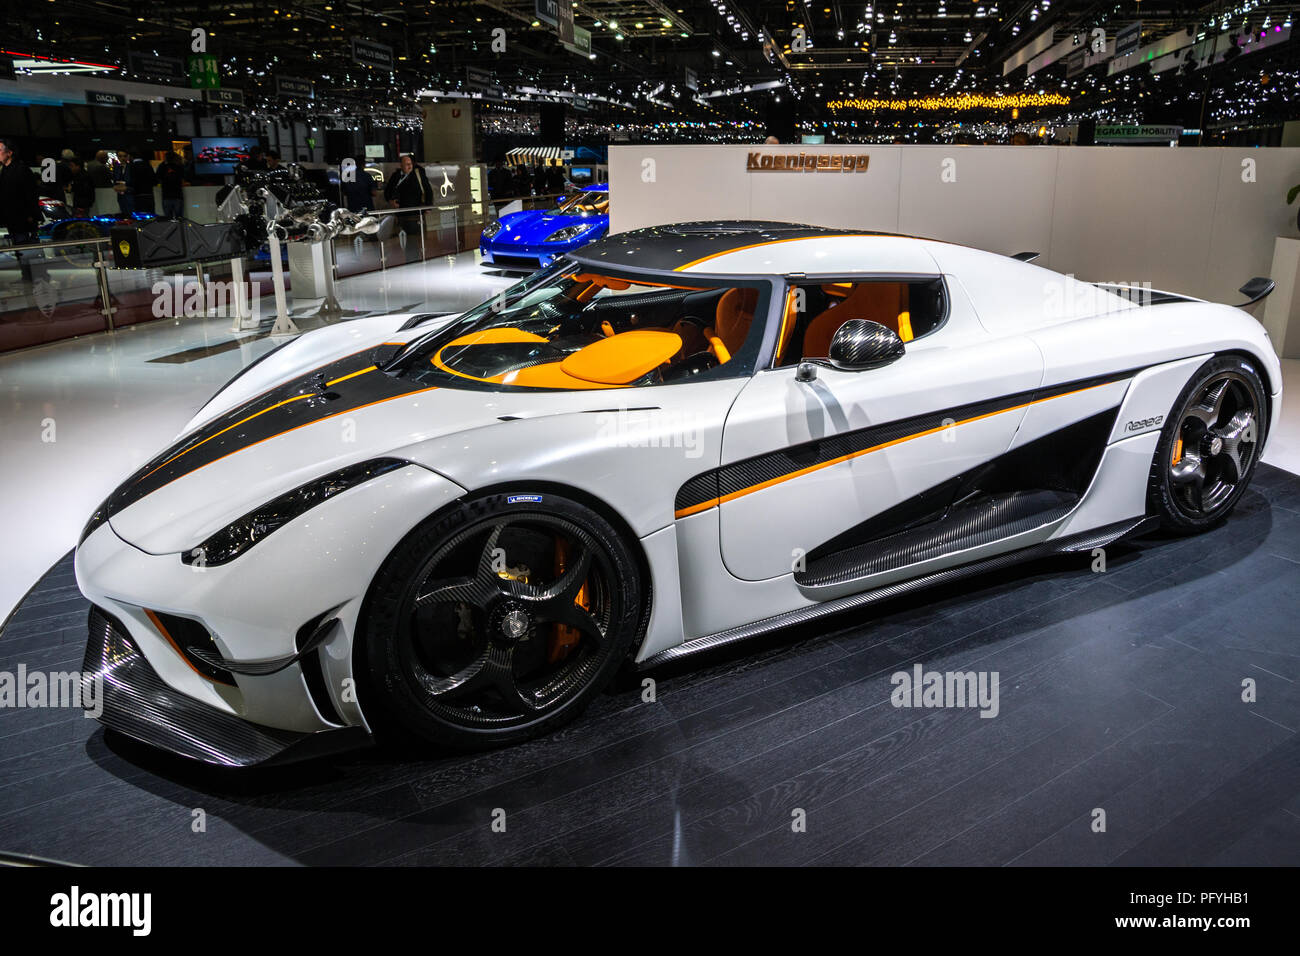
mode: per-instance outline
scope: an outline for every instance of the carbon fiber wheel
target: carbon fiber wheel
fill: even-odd
[[[367,600],[362,633],[373,701],[362,700],[369,718],[375,703],[403,729],[426,740],[465,750],[491,746],[534,736],[572,718],[605,685],[624,660],[635,634],[641,607],[636,564],[625,543],[601,516],[574,501],[550,495],[495,496],[460,505],[411,535],[386,562]]]
[[[1190,533],[1208,528],[1227,516],[1245,491],[1257,463],[1266,425],[1266,393],[1252,362],[1237,356],[1219,356],[1207,362],[1185,387],[1163,429],[1152,466],[1149,505],[1166,529]]]

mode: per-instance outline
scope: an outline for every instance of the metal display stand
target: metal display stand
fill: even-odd
[[[323,303],[310,317],[330,322],[363,317],[372,314],[370,310],[360,310],[343,308],[338,300],[336,288],[336,270],[333,238],[322,241],[326,264],[324,271],[324,282],[326,293]]]
[[[290,317],[288,309],[283,267],[281,259],[280,242],[272,228],[269,232],[268,238],[271,260],[273,288],[276,307],[275,319],[270,335],[298,334],[300,331]]]
[[[322,300],[320,306],[311,312],[293,312],[293,318],[301,320],[314,320],[321,325],[361,317],[372,314],[371,310],[356,310],[342,307],[337,296],[334,239],[325,239],[318,242],[290,244],[291,270],[294,274],[295,290],[300,281],[306,281],[307,277],[302,273],[304,261],[308,263],[312,271],[312,291],[305,298]],[[295,247],[308,249],[305,259],[301,251],[297,257],[299,261],[295,267]]]
[[[230,260],[232,272],[233,296],[233,301],[231,305],[234,322],[230,331],[235,332],[247,331],[258,328],[260,322],[253,316],[246,286],[246,280],[243,257],[235,257]]]

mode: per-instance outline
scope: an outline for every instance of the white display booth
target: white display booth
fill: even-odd
[[[1241,301],[1237,289],[1250,277],[1271,274],[1278,237],[1297,237],[1294,206],[1285,205],[1286,190],[1300,182],[1300,149],[1001,146],[653,146],[610,147],[611,231],[711,218],[774,220],[917,235],[957,242],[1002,253],[1040,252],[1039,264],[1092,281],[1137,283],[1223,302]],[[1267,314],[1257,309],[1281,355],[1300,357],[1300,320],[1291,300],[1295,274],[1280,285]],[[825,167],[808,172],[809,156],[827,156]]]

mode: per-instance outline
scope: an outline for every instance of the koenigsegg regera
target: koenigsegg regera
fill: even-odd
[[[125,481],[92,516],[76,552],[77,582],[93,604],[85,671],[105,677],[104,724],[187,757],[234,766],[288,759],[391,731],[459,749],[523,740],[572,719],[623,665],[647,665],[1030,557],[1091,549],[1155,525],[1190,533],[1222,521],[1244,493],[1281,403],[1280,365],[1261,325],[1243,310],[1168,293],[1086,284],[1026,262],[943,242],[781,223],[690,223],[626,232],[583,247],[464,315],[369,317],[302,335],[245,369],[201,409],[173,444]],[[1242,289],[1256,299],[1269,291],[1259,280]]]

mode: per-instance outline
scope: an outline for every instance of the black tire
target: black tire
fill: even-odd
[[[625,540],[598,513],[572,500],[548,493],[540,495],[495,495],[462,502],[432,517],[403,540],[377,573],[363,607],[354,659],[361,679],[360,705],[374,728],[459,750],[476,750],[512,743],[548,732],[573,719],[609,682],[627,657],[643,611],[638,563]]]
[[[1221,355],[1206,361],[1193,375],[1176,400],[1164,424],[1152,464],[1148,488],[1148,513],[1159,518],[1163,528],[1182,535],[1207,530],[1224,520],[1237,503],[1251,479],[1267,434],[1267,395],[1253,361],[1240,355]]]

